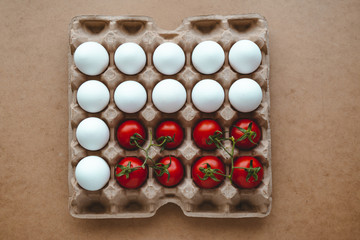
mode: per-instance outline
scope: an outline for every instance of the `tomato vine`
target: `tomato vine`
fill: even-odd
[[[256,133],[251,131],[251,122],[247,130],[241,128],[236,126],[235,127],[245,134],[236,140],[233,136],[228,137],[224,137],[224,132],[216,130],[214,134],[209,136],[205,143],[209,145],[214,144],[216,148],[224,150],[230,157],[231,167],[230,173],[227,175],[219,169],[215,168],[211,168],[210,164],[207,164],[206,167],[200,167],[199,170],[204,173],[204,177],[200,178],[203,182],[209,178],[210,178],[217,182],[221,180],[216,178],[215,174],[223,176],[229,179],[232,184],[233,178],[234,169],[242,169],[247,172],[246,181],[248,181],[252,177],[256,180],[258,180],[258,173],[261,169],[261,167],[253,168],[253,160],[250,160],[250,166],[245,168],[246,167],[234,167],[234,153],[235,147],[237,142],[247,139],[253,143],[252,139],[256,137]],[[160,147],[160,152],[165,149],[165,145],[174,141],[175,135],[171,136],[163,136],[157,139],[158,144],[154,143],[152,133],[149,129],[149,143],[146,147],[142,147],[140,143],[146,141],[141,135],[137,133],[133,134],[130,138],[130,145],[134,145],[145,153],[145,159],[140,167],[136,167],[132,168],[129,163],[127,166],[120,166],[122,170],[121,175],[125,175],[127,179],[130,173],[137,170],[141,168],[144,169],[146,165],[154,169],[155,174],[160,177],[164,174],[168,174],[168,179],[170,178],[170,174],[168,170],[171,164],[171,155],[169,164],[157,163],[150,157],[149,152],[152,147]],[[230,150],[225,147],[223,143],[225,141],[231,141],[231,148]],[[148,163],[150,160],[151,164]]]
[[[136,145],[140,150],[144,151],[145,155],[145,159],[141,167],[144,169],[149,159],[151,161],[152,165],[147,164],[150,167],[158,171],[154,171],[157,176],[161,176],[165,173],[169,174],[168,175],[168,179],[170,176],[168,169],[171,164],[171,158],[169,155],[170,159],[170,163],[168,164],[157,163],[149,156],[149,152],[152,146],[153,147],[161,147],[160,152],[164,150],[167,143],[170,143],[174,141],[175,135],[171,137],[171,136],[160,137],[157,141],[157,142],[161,142],[159,144],[153,143],[153,139],[151,130],[149,130],[149,143],[147,147],[145,148],[143,147],[138,143],[145,140],[141,135],[137,133],[133,134],[130,138],[130,144],[132,145]],[[133,171],[137,170],[136,168],[135,170],[131,170]]]

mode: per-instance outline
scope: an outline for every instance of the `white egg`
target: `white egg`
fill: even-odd
[[[120,71],[124,73],[129,75],[133,75],[139,73],[144,67],[146,63],[146,55],[144,51],[138,44],[130,42],[122,44],[118,47],[115,53],[114,58],[115,64]]]
[[[262,57],[261,52],[258,46],[253,42],[249,40],[241,40],[237,42],[231,47],[231,48],[229,52],[229,62],[232,68],[233,68],[238,72],[242,74],[248,74],[253,72],[260,66]]]
[[[114,100],[118,108],[122,111],[128,113],[133,113],[137,112],[142,109],[145,104],[147,100],[147,94],[145,88],[139,83],[135,81],[126,81],[122,83],[116,88],[114,95]]]
[[[216,72],[223,66],[225,59],[225,54],[223,48],[217,43],[213,41],[203,41],[196,46],[192,53],[192,63],[197,70],[198,71],[204,74],[212,74]]]
[[[93,76],[98,75],[105,71],[109,64],[109,55],[105,48],[100,44],[96,42],[85,42],[80,45],[75,51],[74,56],[74,61],[77,68],[83,73],[87,75]]]
[[[197,109],[198,109],[203,112],[210,113],[218,110],[221,106],[223,104],[225,95],[222,87],[217,81],[209,79],[205,79],[200,81],[196,84],[192,90],[192,101]]]
[[[241,112],[250,112],[255,110],[260,104],[262,100],[262,91],[260,85],[255,81],[251,79],[247,78],[243,78],[234,82],[231,86],[229,90],[229,100],[231,105],[237,110]]]
[[[84,82],[79,88],[77,92],[77,101],[81,108],[88,112],[92,113],[96,113],[101,111],[108,105],[110,98],[110,94],[108,89],[102,82],[95,80],[89,80],[85,82]]]
[[[97,156],[88,156],[79,161],[76,167],[75,172],[75,176],[78,183],[81,187],[87,190],[92,191],[96,191],[104,187],[110,178],[110,168],[106,161],[102,158]]]
[[[173,75],[177,73],[184,67],[185,61],[185,56],[184,52],[181,47],[174,43],[169,42],[165,42],[157,47],[154,52],[153,55],[153,63],[156,69],[161,73],[167,75]]]
[[[152,94],[152,100],[157,109],[165,113],[172,113],[176,112],[182,108],[185,103],[187,94],[185,89],[183,85],[179,81],[172,79],[166,79],[159,82],[154,88]]]
[[[99,150],[105,146],[109,140],[110,134],[109,129],[105,122],[102,120],[98,118],[94,117],[90,117],[81,121],[78,126],[76,130],[76,137],[78,141],[81,146],[88,150],[94,151]]]

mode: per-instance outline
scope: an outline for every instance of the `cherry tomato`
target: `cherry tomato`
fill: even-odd
[[[220,185],[223,181],[225,177],[218,173],[225,174],[225,166],[223,162],[218,158],[214,156],[204,156],[196,161],[192,167],[192,177],[195,184],[201,188],[207,188],[205,189],[214,188]]]
[[[264,173],[262,164],[261,164],[257,158],[249,156],[244,156],[237,158],[234,162],[234,168],[235,166],[233,173],[232,180],[235,185],[241,188],[254,188],[259,185],[262,181]],[[236,168],[239,167],[241,168]]]
[[[197,146],[205,150],[212,150],[216,149],[216,145],[214,143],[208,144],[209,139],[208,141],[209,136],[214,135],[215,131],[219,131],[223,132],[219,124],[215,121],[210,119],[205,119],[207,120],[203,120],[196,125],[193,131],[193,138]]]
[[[138,158],[134,157],[125,157],[118,162],[115,168],[115,177],[120,186],[125,187],[123,188],[133,189],[138,188],[143,185],[147,178],[148,172],[147,166],[146,165],[144,170],[141,166],[144,162]]]
[[[168,142],[165,144],[165,148],[168,149],[173,149],[179,146],[182,142],[184,138],[184,132],[182,128],[181,128],[179,124],[173,121],[165,121],[161,123],[160,123],[156,130],[155,136],[157,140],[160,138],[168,136],[173,137],[173,142]],[[162,139],[161,138],[158,142],[159,145],[162,141]]]
[[[171,156],[171,165],[170,162],[170,157],[165,157],[163,158],[155,165],[156,177],[160,184],[167,187],[171,187],[175,186],[183,179],[184,175],[184,168],[180,160],[176,158]],[[163,169],[157,169],[157,167],[161,167]]]
[[[117,130],[117,139],[120,146],[128,150],[133,150],[139,148],[135,145],[131,145],[130,138],[136,133],[138,134],[144,139],[146,138],[146,134],[145,129],[140,123],[134,120],[128,120],[120,124]],[[139,140],[138,141],[139,145],[140,145],[144,144],[144,140]]]
[[[243,140],[237,142],[236,145],[239,149],[246,150],[256,147],[259,142],[261,138],[261,130],[258,124],[252,120],[248,119],[240,119],[240,120],[236,122],[234,128],[233,126],[230,132],[230,135],[237,139],[243,138]],[[251,128],[249,129],[250,124]]]

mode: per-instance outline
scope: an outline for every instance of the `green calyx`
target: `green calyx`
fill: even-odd
[[[243,134],[240,138],[236,139],[236,142],[242,141],[246,139],[248,139],[252,144],[256,145],[256,144],[253,140],[257,135],[254,131],[250,130],[252,129],[252,123],[251,121],[246,130],[237,126],[233,126],[243,133]]]
[[[160,152],[164,150],[168,142],[169,143],[174,142],[175,135],[174,133],[173,137],[167,136],[163,136],[157,139],[157,142],[160,144],[156,145],[155,146],[161,147]]]
[[[257,174],[261,169],[261,167],[258,167],[254,168],[253,165],[253,160],[250,160],[250,164],[249,168],[239,167],[235,167],[233,168],[241,169],[245,170],[248,173],[246,177],[246,181],[249,182],[250,177],[253,177],[255,180],[256,182],[258,179],[258,174]]]
[[[167,165],[166,163],[166,165],[162,163],[156,163],[155,165],[151,166],[155,171],[154,171],[156,175],[160,177],[164,174],[166,173],[168,176],[167,181],[169,181],[170,177],[170,172],[169,174],[168,168],[170,167],[171,163],[171,158],[169,155],[170,161]]]
[[[126,179],[128,179],[131,172],[135,171],[143,167],[136,167],[132,168],[131,166],[131,162],[129,161],[127,165],[128,166],[124,166],[120,164],[116,165],[121,169],[121,172],[114,175],[117,177],[120,177],[125,175],[126,177]]]
[[[139,143],[139,142],[144,141],[146,140],[140,135],[141,134],[135,133],[130,137],[130,145],[135,145],[139,148],[141,148],[141,147]]]
[[[145,155],[145,159],[143,163],[140,167],[132,168],[131,169],[129,164],[127,167],[122,166],[118,165],[122,170],[119,174],[119,176],[126,175],[128,179],[128,175],[132,172],[141,168],[145,169],[145,167],[149,159],[152,163],[152,165],[147,166],[151,167],[158,171],[155,171],[155,172],[158,176],[158,172],[159,171],[159,176],[161,176],[165,173],[169,174],[168,175],[168,181],[170,177],[170,174],[168,170],[168,168],[171,164],[171,156],[170,159],[170,163],[165,165],[161,163],[155,163],[153,159],[149,156],[149,152],[150,148],[154,146],[157,147],[161,147],[162,152],[165,148],[166,143],[173,142],[175,137],[175,135],[171,137],[172,136],[168,136],[160,137],[160,138],[156,140],[161,143],[157,144],[154,144],[153,141],[151,130],[149,130],[149,137],[150,135],[148,147],[144,148],[140,146],[140,142],[145,140],[141,135],[137,133],[133,134],[130,138],[130,144],[132,145],[136,145],[140,150],[144,151]]]
[[[223,172],[219,169],[212,169],[209,163],[206,163],[206,168],[200,167],[199,169],[203,174],[204,172],[204,176],[202,179],[198,174],[199,179],[203,180],[203,181],[208,179],[209,177],[213,180],[217,182],[221,181],[220,180],[216,178],[215,174],[216,174],[220,175],[225,176]]]
[[[208,145],[215,144],[215,145],[217,148],[221,148],[223,147],[222,142],[224,140],[223,135],[224,134],[220,131],[215,131],[215,133],[207,138],[206,142]]]
[[[215,131],[213,135],[209,136],[206,142],[208,145],[215,144],[216,148],[221,149],[223,149],[232,159],[233,157],[233,153],[230,153],[225,147],[222,142],[225,140],[232,140],[230,141],[235,142],[234,138],[233,137],[229,138],[224,138],[224,133],[223,133],[220,131]]]

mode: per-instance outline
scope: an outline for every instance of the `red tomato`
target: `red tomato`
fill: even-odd
[[[137,145],[132,145],[130,141],[130,138],[136,133],[142,136],[144,140],[146,138],[146,134],[145,129],[140,123],[134,120],[128,120],[120,124],[117,130],[117,139],[120,146],[128,150],[132,150],[137,149]],[[139,145],[145,144],[143,140],[140,140],[138,141]]]
[[[184,136],[184,132],[180,125],[173,121],[165,121],[161,123],[160,123],[156,130],[155,136],[157,140],[160,138],[164,137],[169,136],[174,138],[173,142],[169,142],[165,144],[165,148],[168,149],[173,149],[177,147],[182,143]],[[162,139],[159,140],[161,141],[157,141],[159,145],[162,141]]]
[[[239,187],[242,188],[253,188],[259,185],[262,181],[264,173],[262,164],[259,161],[259,160],[253,157],[249,156],[244,156],[237,158],[234,162],[234,167],[241,167],[239,168],[234,168],[232,179],[233,183]]]
[[[163,158],[156,164],[155,168],[156,174],[157,172],[156,178],[159,182],[161,184],[167,187],[172,187],[176,185],[183,179],[184,175],[184,168],[180,160],[174,157],[171,157],[171,165],[170,162],[170,157],[166,157],[164,158]],[[159,166],[163,168],[161,169],[157,169],[156,167],[160,167]]]
[[[237,142],[236,145],[239,149],[245,150],[254,148],[259,142],[261,138],[261,130],[258,124],[255,122],[249,119],[241,119],[235,123],[236,127],[232,127],[231,132],[230,130],[230,135],[237,139],[243,138],[243,140]],[[251,128],[249,130],[249,128],[250,123],[251,124]]]
[[[225,177],[217,173],[225,174],[225,166],[223,162],[218,158],[214,156],[206,156],[197,160],[193,166],[192,167],[192,177],[197,186],[208,189],[210,188],[214,188],[220,185],[223,181]]]
[[[207,144],[209,140],[208,141],[209,136],[214,135],[215,131],[219,131],[223,132],[219,124],[215,121],[210,119],[205,119],[207,120],[203,120],[196,125],[193,131],[193,138],[197,146],[205,150],[212,150],[216,149],[216,145],[214,143],[208,144]]]
[[[115,168],[115,177],[120,186],[125,187],[123,188],[133,189],[138,188],[143,185],[147,178],[148,171],[146,165],[144,170],[141,166],[144,162],[138,158],[134,157],[125,157],[118,162]]]

